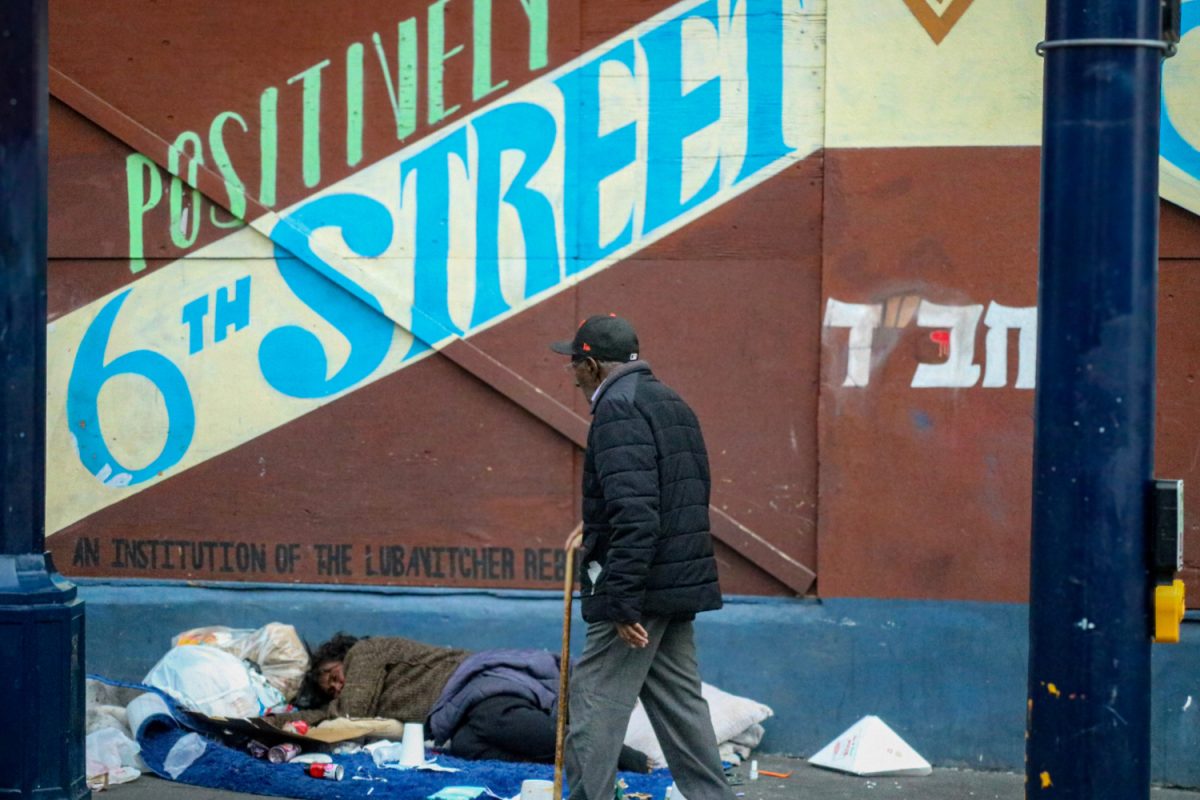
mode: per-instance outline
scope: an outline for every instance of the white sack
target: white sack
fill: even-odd
[[[297,693],[309,664],[309,654],[293,625],[274,622],[257,629],[236,629],[223,626],[210,626],[192,629],[179,634],[172,639],[171,646],[190,645],[205,645],[218,648],[239,658],[252,661],[259,667],[265,679],[289,700]]]
[[[729,754],[741,753],[744,748],[746,754],[761,740],[763,733],[760,723],[774,714],[771,708],[754,700],[725,692],[705,682],[702,686],[702,693],[709,706],[714,731],[719,745],[732,741],[738,747],[725,749]],[[640,700],[636,704],[626,733],[624,743],[647,754],[654,768],[666,767],[666,760]]]
[[[266,683],[262,676],[251,672],[239,658],[219,649],[202,645],[172,647],[145,677],[143,683],[165,691],[184,706],[209,716],[244,718],[261,716],[270,708],[284,703],[284,698],[278,690]]]

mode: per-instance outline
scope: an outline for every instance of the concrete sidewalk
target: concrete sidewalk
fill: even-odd
[[[762,755],[757,757],[759,769],[791,775],[785,779],[763,776],[752,782],[744,780],[748,768],[744,765],[737,771],[744,782],[733,787],[740,800],[851,800],[889,798],[904,798],[911,800],[1020,800],[1024,798],[1024,776],[1020,774],[937,769],[930,776],[899,778],[878,777],[869,779],[837,773],[809,766],[804,759]],[[113,787],[94,795],[116,800],[245,800],[257,795],[212,790],[174,783],[151,776],[144,776],[132,783]],[[1154,788],[1151,792],[1151,800],[1198,800],[1200,791]]]

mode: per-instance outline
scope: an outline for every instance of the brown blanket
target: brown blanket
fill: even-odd
[[[377,637],[358,641],[348,652],[344,662],[345,684],[341,694],[324,708],[274,715],[270,720],[278,725],[294,720],[303,720],[312,724],[334,717],[386,717],[405,722],[424,722],[451,675],[468,655],[470,651],[434,646],[400,637]]]

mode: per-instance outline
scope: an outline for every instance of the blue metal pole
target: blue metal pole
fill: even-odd
[[[1155,365],[1158,141],[1161,19],[1160,0],[1048,0],[1043,132],[1038,348],[1032,529],[1026,797],[1131,800],[1149,797],[1151,589],[1146,546],[1148,488],[1152,478]],[[1079,40],[1122,40],[1106,44]]]
[[[46,0],[5,0],[0,3],[0,644],[0,742],[4,742],[4,767],[0,769],[0,798],[76,799],[90,796],[83,771],[84,677],[83,603],[77,599],[75,587],[58,575],[44,550],[47,170],[48,36]]]

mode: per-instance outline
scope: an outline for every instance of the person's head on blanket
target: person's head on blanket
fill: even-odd
[[[344,633],[338,633],[334,637],[320,645],[313,654],[306,678],[310,685],[317,688],[325,696],[323,700],[327,702],[336,698],[340,695],[345,684],[344,662],[347,654],[360,639]]]
[[[432,645],[397,636],[357,637],[340,632],[314,650],[305,682],[315,696],[307,710],[270,716],[269,720],[279,726],[298,719],[313,725],[333,717],[371,718],[382,717],[404,722],[425,722],[428,736],[438,742],[450,741],[450,753],[463,758],[553,762],[559,679],[558,657],[544,650],[487,650],[476,652]],[[647,755],[630,748],[623,769],[644,772],[649,768]]]

